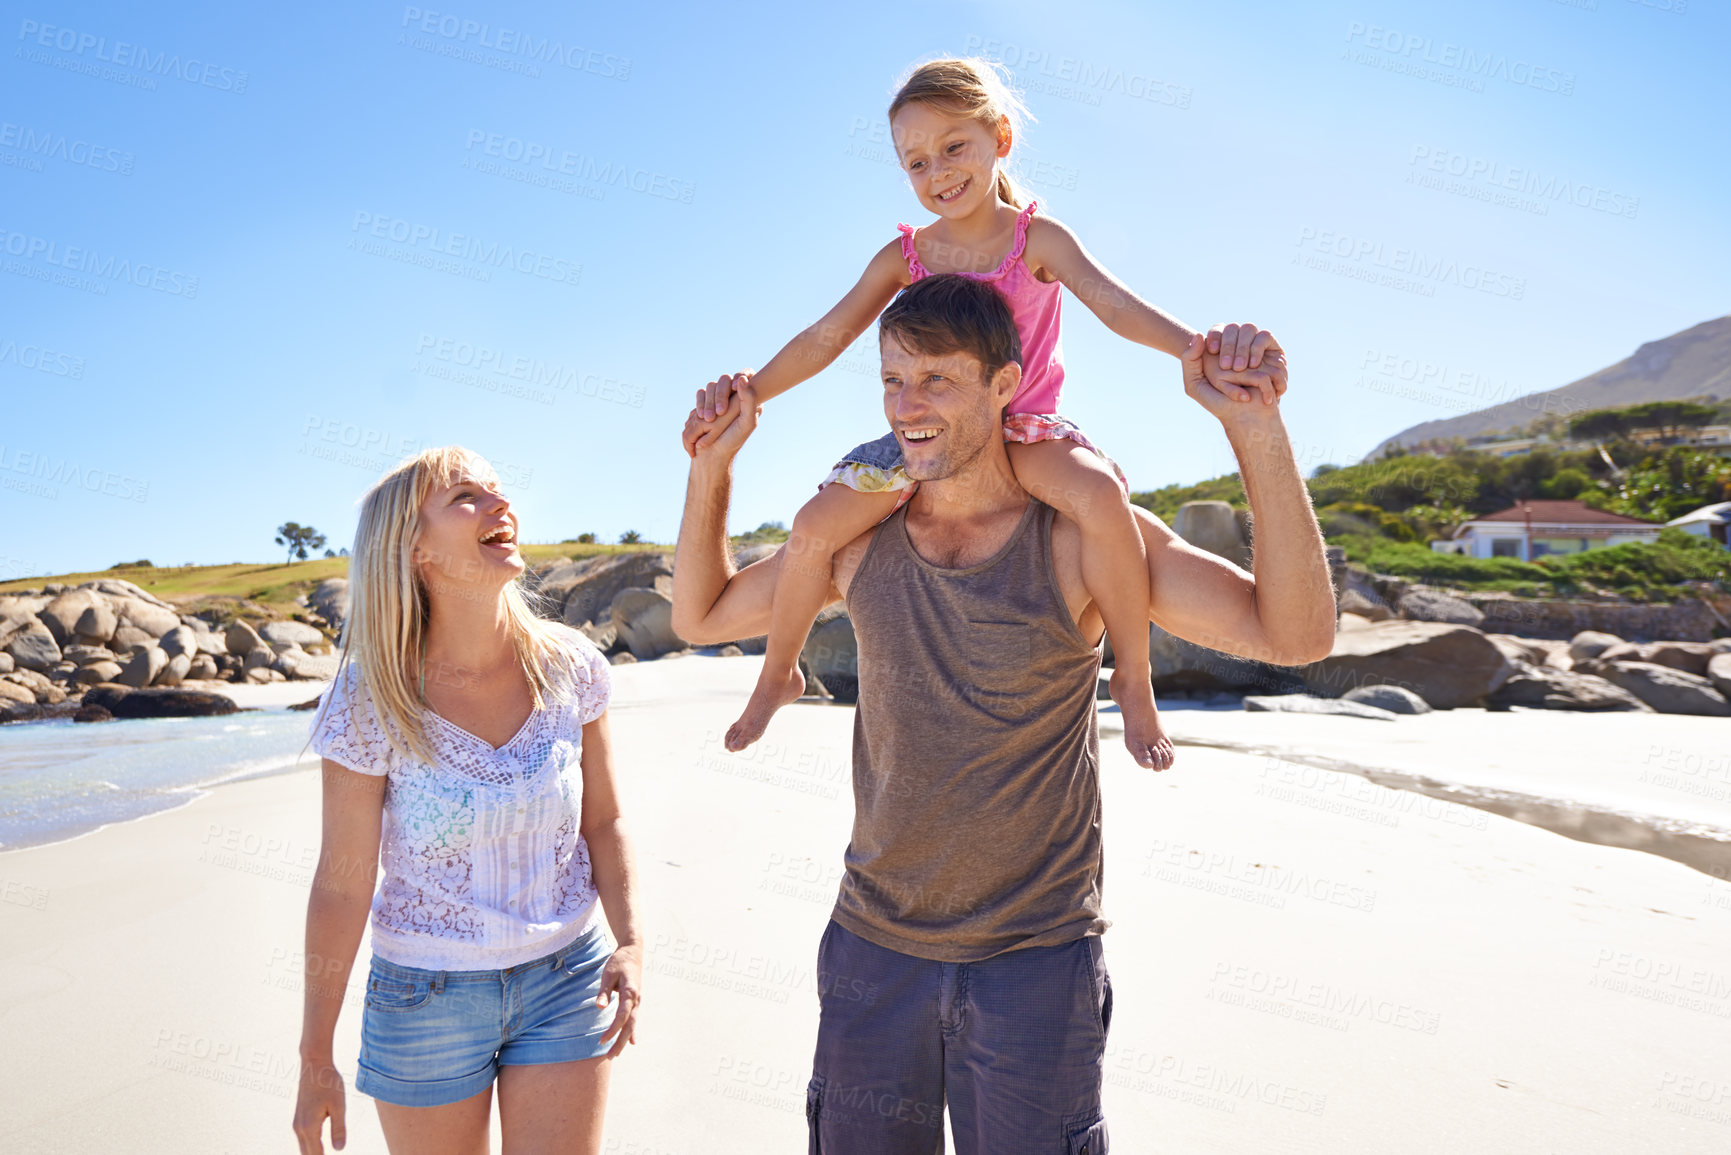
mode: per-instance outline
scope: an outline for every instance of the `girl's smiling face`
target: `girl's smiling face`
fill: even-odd
[[[892,137],[904,171],[916,195],[928,210],[947,219],[963,216],[996,199],[997,165],[1008,154],[1012,143],[1009,119],[1002,117],[995,128],[979,119],[955,115],[927,102],[913,101],[898,111],[891,122]]]

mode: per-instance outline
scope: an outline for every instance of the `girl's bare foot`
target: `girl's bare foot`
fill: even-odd
[[[742,715],[727,731],[724,741],[725,748],[730,752],[738,752],[761,738],[774,714],[783,706],[797,700],[805,691],[805,678],[796,665],[781,671],[774,671],[766,664]]]
[[[1151,684],[1146,675],[1137,677],[1125,669],[1115,669],[1109,681],[1109,691],[1120,707],[1125,727],[1125,744],[1139,765],[1159,771],[1170,767],[1175,759],[1175,749],[1160,723]]]

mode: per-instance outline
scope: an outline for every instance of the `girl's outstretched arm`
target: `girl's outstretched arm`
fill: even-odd
[[[874,255],[856,285],[816,323],[806,328],[752,376],[760,403],[782,394],[826,368],[866,330],[900,290],[911,282],[899,239],[888,243]],[[705,422],[712,421],[727,405],[727,397],[714,382],[698,400],[697,409]],[[717,431],[705,428],[701,435],[701,444],[707,445]],[[691,454],[696,444],[688,440],[685,448]]]
[[[1035,216],[1030,223],[1025,257],[1032,268],[1045,268],[1114,332],[1127,339],[1180,358],[1197,331],[1137,295],[1102,266],[1067,227],[1054,219]],[[1235,400],[1247,400],[1250,393],[1235,386],[1253,386],[1280,395],[1286,383],[1261,367],[1266,342],[1248,330],[1241,335],[1227,330],[1218,341],[1211,331],[1207,352],[1220,355],[1219,367],[1208,382]]]

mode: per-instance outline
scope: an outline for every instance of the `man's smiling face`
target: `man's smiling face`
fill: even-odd
[[[1020,367],[1012,363],[997,370],[994,383],[986,381],[979,358],[967,352],[928,354],[905,348],[892,334],[880,338],[885,413],[900,445],[907,474],[917,481],[937,480],[955,475],[995,440],[1002,441],[1002,412],[1019,379]]]

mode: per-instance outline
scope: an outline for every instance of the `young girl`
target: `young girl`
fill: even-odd
[[[917,67],[894,95],[888,114],[898,156],[918,201],[938,218],[921,229],[899,224],[900,236],[877,251],[858,283],[819,323],[798,335],[752,378],[760,401],[776,396],[822,370],[858,337],[902,288],[932,273],[956,273],[993,284],[1010,303],[1022,345],[1022,384],[1005,412],[1004,432],[1012,468],[1025,490],[1076,520],[1088,545],[1088,587],[1096,596],[1116,658],[1109,689],[1123,711],[1126,744],[1140,765],[1163,770],[1174,755],[1154,706],[1147,639],[1150,571],[1122,472],[1073,423],[1057,414],[1064,373],[1059,335],[1061,292],[1066,286],[1110,328],[1129,339],[1178,357],[1196,332],[1140,299],[1098,264],[1069,230],[1026,199],[1004,169],[1024,109],[989,61],[942,58]],[[835,467],[797,517],[781,562],[763,671],[745,710],[724,739],[730,751],[758,740],[775,711],[804,692],[797,662],[805,639],[830,590],[834,552],[907,502],[916,483],[904,472],[893,435],[857,448]],[[1210,383],[1238,401],[1251,399],[1240,383],[1274,394],[1276,364],[1260,372],[1262,341],[1233,350],[1230,336]],[[700,397],[701,415],[708,421],[727,406],[726,396]]]

